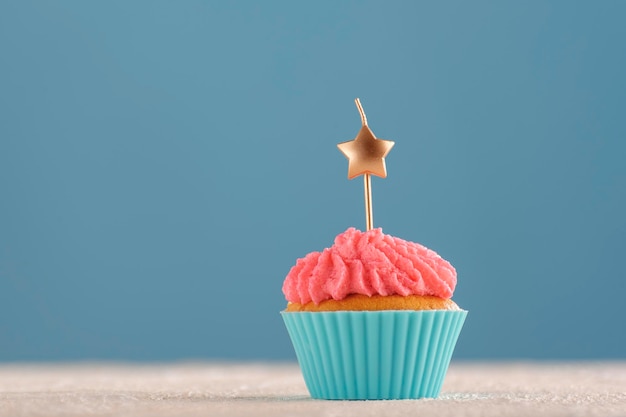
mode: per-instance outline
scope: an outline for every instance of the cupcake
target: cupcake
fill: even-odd
[[[384,234],[380,228],[363,232],[350,228],[335,238],[333,246],[320,252],[313,252],[298,260],[286,277],[282,288],[288,303],[282,314],[308,389],[314,399],[403,399],[434,398],[438,396],[458,337],[467,313],[451,300],[456,284],[456,272],[452,265],[433,251],[419,244]]]
[[[336,237],[333,246],[320,252],[313,252],[298,260],[285,279],[282,289],[288,302],[285,310],[281,313],[292,341],[307,386],[312,397],[322,399],[413,399],[438,396],[459,334],[467,313],[459,308],[451,299],[456,283],[456,270],[433,251],[418,244],[387,235],[373,227],[371,176],[387,177],[385,158],[394,145],[393,141],[378,139],[369,127],[359,98],[354,100],[363,124],[355,139],[336,145],[348,160],[348,179],[363,176],[366,214],[366,233],[350,228]]]

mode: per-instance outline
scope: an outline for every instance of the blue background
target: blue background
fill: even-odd
[[[278,312],[285,304],[280,285],[296,258],[331,245],[335,235],[352,226],[364,228],[362,180],[347,181],[347,162],[335,144],[354,138],[361,124],[353,99],[360,97],[375,135],[397,142],[387,159],[388,179],[373,179],[375,225],[396,236],[428,245],[454,264],[460,277],[454,299],[470,312],[455,358],[624,358],[626,214],[626,1],[433,2],[393,1],[248,2],[168,1],[0,1],[0,361],[91,359],[163,360],[193,358],[296,359]]]

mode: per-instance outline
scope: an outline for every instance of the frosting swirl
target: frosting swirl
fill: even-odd
[[[333,246],[320,252],[312,252],[297,260],[296,265],[292,267],[285,280],[282,289],[288,301],[303,304],[312,301],[316,304],[328,299],[341,300],[351,294],[374,295],[429,295],[447,299],[452,296],[457,281],[455,268],[435,252],[419,244],[384,234],[380,228],[364,232],[351,228],[337,236]]]

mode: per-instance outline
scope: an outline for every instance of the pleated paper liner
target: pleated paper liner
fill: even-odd
[[[295,350],[308,390],[313,398],[324,399],[403,399],[436,398],[440,391],[457,340],[468,311],[431,310],[427,311],[395,311],[290,312],[281,312]]]

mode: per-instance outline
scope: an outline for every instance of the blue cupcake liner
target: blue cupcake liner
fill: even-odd
[[[379,311],[295,312],[281,312],[296,353],[308,390],[313,398],[324,399],[403,399],[436,398],[440,391],[457,340],[468,311],[431,310],[417,311],[407,310]]]

